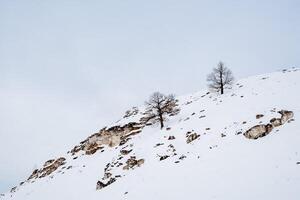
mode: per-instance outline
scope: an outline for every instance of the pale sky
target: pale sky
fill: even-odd
[[[50,158],[62,155],[87,136],[97,131],[108,123],[119,119],[128,108],[142,104],[152,92],[158,91],[180,95],[197,91],[206,87],[206,76],[221,59],[231,69],[237,79],[289,67],[300,66],[300,0],[251,0],[247,1],[229,0],[220,1],[209,0],[205,1],[197,0],[155,0],[147,1],[135,0],[80,1],[52,0],[0,0],[0,176],[0,192],[4,192],[28,177],[34,168]]]

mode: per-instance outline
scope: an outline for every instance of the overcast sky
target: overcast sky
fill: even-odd
[[[252,0],[247,1],[229,0],[219,1],[209,0],[205,1],[197,0],[159,0],[143,1],[139,0],[65,1],[0,0],[0,175],[0,192],[4,192],[29,176],[34,168],[50,158],[61,155],[83,139],[103,127],[107,123],[119,119],[127,108],[142,104],[149,94],[157,90],[167,93],[184,94],[194,92],[206,87],[206,76],[221,59],[233,71],[237,79],[252,75],[270,72],[287,67],[300,66],[300,1]]]

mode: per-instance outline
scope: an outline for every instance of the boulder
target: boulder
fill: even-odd
[[[268,124],[266,125],[257,125],[251,128],[247,131],[244,134],[245,137],[249,139],[259,139],[257,138],[262,137],[268,134],[272,131],[273,127],[273,125],[272,124]]]
[[[188,134],[186,142],[189,144],[190,143],[200,137],[201,136],[196,133],[194,133],[189,135]]]
[[[170,136],[169,135],[168,140],[174,140],[175,138],[175,136]]]

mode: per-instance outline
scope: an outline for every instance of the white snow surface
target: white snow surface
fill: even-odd
[[[38,179],[34,182],[26,182],[13,193],[8,192],[0,199],[13,200],[95,200],[103,199],[116,200],[124,199],[133,200],[157,200],[168,199],[179,200],[183,199],[228,200],[254,200],[281,199],[300,200],[300,164],[296,164],[300,161],[300,124],[297,119],[300,114],[300,69],[294,68],[288,70],[246,78],[235,82],[232,89],[228,89],[224,95],[209,92],[205,90],[192,94],[178,97],[181,110],[179,114],[169,118],[164,129],[160,131],[159,126],[146,126],[141,133],[132,137],[125,145],[132,145],[125,149],[134,149],[131,153],[122,159],[123,164],[130,156],[134,155],[139,159],[146,159],[144,164],[132,170],[123,170],[122,167],[112,169],[111,174],[123,176],[112,184],[100,190],[96,190],[96,183],[103,177],[106,164],[117,160],[120,150],[123,146],[112,148],[106,147],[104,152],[97,151],[94,155],[85,155],[81,152],[76,160],[69,154],[61,155],[67,158],[66,166],[72,166],[71,169],[63,171],[59,169],[49,176],[44,178]],[[254,140],[248,139],[238,132],[244,132],[261,121],[267,124],[271,118],[281,116],[276,112],[283,109],[294,111],[294,121],[276,128],[267,136]],[[123,119],[112,125],[121,125],[139,120],[141,113],[128,118]],[[200,134],[199,138],[187,145],[186,141],[186,133],[189,131]],[[169,155],[167,159],[160,161],[158,156]],[[170,144],[176,149],[176,155],[171,151]],[[263,114],[262,119],[256,119],[256,114]],[[170,135],[175,136],[175,140],[167,140]],[[164,143],[162,145],[155,147],[157,143]],[[183,159],[178,159],[183,155],[187,157]],[[223,133],[227,137],[220,137]],[[140,112],[144,109],[140,107]]]

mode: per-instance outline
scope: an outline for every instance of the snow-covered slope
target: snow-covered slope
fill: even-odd
[[[0,198],[15,200],[86,200],[106,199],[115,200],[125,199],[136,200],[184,199],[242,199],[285,199],[296,200],[300,199],[300,124],[297,119],[300,114],[300,70],[294,68],[274,73],[247,78],[236,82],[231,90],[227,90],[225,94],[221,96],[204,90],[194,94],[178,97],[181,110],[179,114],[169,118],[164,129],[160,131],[159,126],[146,126],[137,134],[131,135],[125,143],[114,147],[104,146],[88,156],[83,149],[62,155],[66,160],[51,173],[42,178],[31,178]],[[279,110],[286,110],[293,111],[294,117],[282,126],[275,127],[270,134],[255,140],[248,139],[242,134],[255,125],[269,123],[270,119],[280,117]],[[138,122],[143,115],[144,107],[135,108],[133,113],[127,113],[128,116],[109,126],[123,126],[131,122]],[[140,161],[139,165],[127,170],[122,169],[131,156]],[[101,189],[96,191],[97,181],[105,184],[114,177],[112,183]],[[187,144],[187,136],[193,134],[200,137]]]

